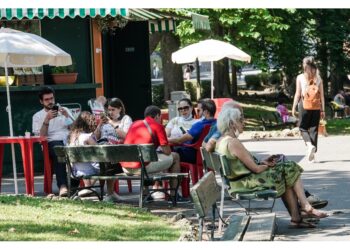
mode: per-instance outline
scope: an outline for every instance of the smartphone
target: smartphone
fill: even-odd
[[[58,111],[59,107],[59,106],[55,104],[52,108],[53,111]]]
[[[181,130],[183,134],[186,134],[186,130],[182,127],[180,127],[180,131]]]

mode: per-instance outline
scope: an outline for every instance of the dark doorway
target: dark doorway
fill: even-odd
[[[143,118],[143,113],[146,106],[151,105],[152,101],[150,65],[149,44],[148,22],[130,22],[122,29],[118,29],[114,32],[107,32],[103,34],[103,49],[104,81],[104,91],[107,98],[116,97],[120,98],[125,104],[127,114],[131,116],[133,120],[139,119]]]

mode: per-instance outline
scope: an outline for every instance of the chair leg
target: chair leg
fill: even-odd
[[[203,176],[203,165],[197,165],[197,177],[198,179],[197,180],[201,179]]]
[[[182,179],[181,184],[182,195],[184,198],[188,198],[189,196],[190,185],[190,181],[188,177],[186,177]]]
[[[197,183],[198,181],[198,177],[197,166],[193,164],[193,166],[192,164],[190,168],[192,183],[193,185]]]
[[[199,241],[202,241],[203,228],[204,224],[204,218],[200,217],[202,218],[199,218]]]
[[[129,193],[132,193],[132,185],[131,180],[127,180],[128,189]]]
[[[79,187],[84,187],[85,185],[83,180],[81,178],[79,185]]]
[[[114,185],[114,190],[118,195],[119,193],[119,181],[120,180],[116,179]]]
[[[3,158],[4,148],[4,144],[0,144],[0,193],[1,191],[1,184],[2,176],[3,164],[3,160],[4,156]]]

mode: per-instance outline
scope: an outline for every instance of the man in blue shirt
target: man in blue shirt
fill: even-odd
[[[191,128],[185,134],[178,138],[168,138],[168,141],[173,144],[192,144],[196,142],[199,138],[203,130],[206,125],[210,126],[217,123],[214,117],[216,110],[216,106],[213,100],[207,98],[199,101],[198,104],[198,113],[202,114],[204,118],[193,124]],[[180,153],[180,158],[182,162],[196,163],[196,150],[192,148],[188,147],[183,147],[179,146],[174,148],[176,152]]]

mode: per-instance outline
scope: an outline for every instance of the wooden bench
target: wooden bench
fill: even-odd
[[[270,112],[272,113],[268,113],[265,115],[259,114],[259,118],[261,122],[262,126],[261,126],[264,131],[267,129],[282,129],[287,128],[291,129],[295,127],[297,123],[293,122],[288,122],[284,123],[279,113],[277,112]]]
[[[332,101],[331,101],[327,104],[331,112],[331,118],[343,118],[345,117],[345,113],[344,108],[339,108],[339,106],[336,102]]]
[[[144,203],[151,194],[158,191],[166,193],[169,191],[175,191],[175,198],[170,197],[174,206],[175,206],[177,201],[179,184],[184,177],[188,177],[188,174],[184,173],[160,173],[148,174],[146,168],[146,162],[153,162],[159,160],[153,144],[146,144],[132,145],[122,144],[120,145],[98,145],[76,146],[56,146],[54,149],[59,161],[67,163],[67,173],[68,181],[72,177],[78,179],[103,180],[140,180],[140,184],[139,207],[142,207]],[[121,162],[140,162],[141,166],[141,175],[132,175],[130,176],[125,174],[109,175],[106,174],[106,164],[115,163],[119,163]],[[90,162],[96,162],[100,163],[100,175],[83,176],[79,177],[73,175],[72,170],[73,164],[78,162]],[[149,194],[145,197],[143,197],[143,187],[151,185],[156,181],[169,181],[174,179],[178,179],[176,188],[149,189]],[[82,189],[89,189],[94,191],[93,187],[99,187],[101,191],[98,196],[101,201],[103,198],[103,184],[97,186],[83,187],[79,187],[74,189],[73,197],[78,194],[78,191]],[[69,195],[71,195],[71,191],[70,180],[68,183]]]
[[[199,218],[199,239],[201,242],[205,224],[205,220],[211,210],[212,214],[211,221],[211,231],[210,238],[211,240],[234,241],[273,241],[275,225],[275,213],[271,213],[259,215],[246,215],[240,216],[236,215],[231,217],[228,223],[224,223],[227,227],[222,238],[214,238],[215,222],[215,217],[217,209],[216,201],[220,196],[220,188],[217,183],[213,172],[207,172],[191,189],[191,196],[194,203],[194,206]],[[219,219],[223,221],[222,217],[219,215]]]

